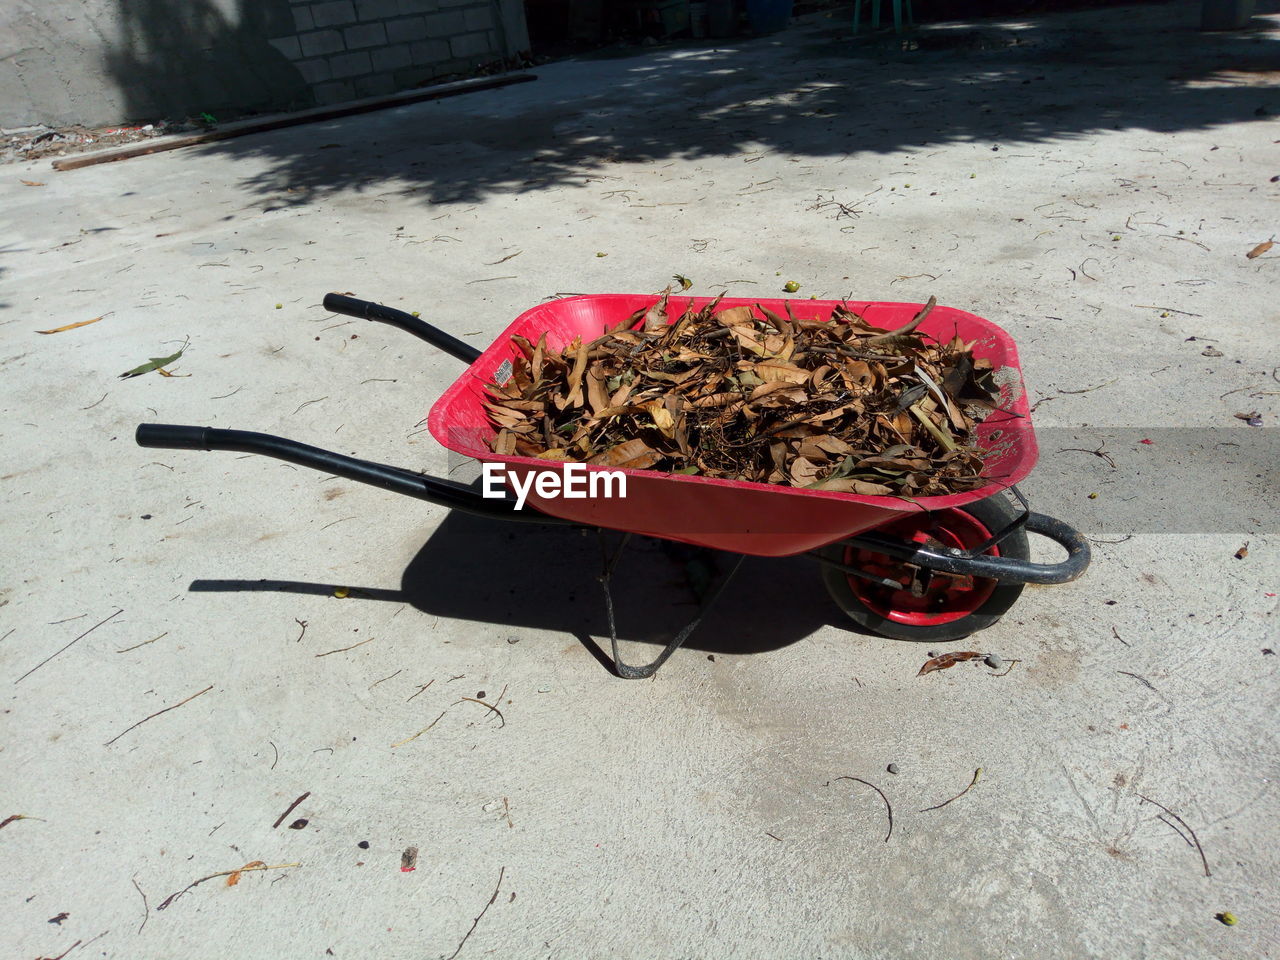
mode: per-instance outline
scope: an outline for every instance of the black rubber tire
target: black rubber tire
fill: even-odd
[[[1025,585],[1018,583],[998,583],[991,595],[975,612],[948,623],[929,626],[910,625],[887,619],[867,607],[853,592],[847,574],[837,568],[823,564],[821,576],[828,592],[845,613],[858,625],[881,636],[913,642],[945,642],[961,639],[992,625],[1016,602]],[[1001,529],[1021,513],[1002,495],[998,495],[958,508],[975,518],[993,533]],[[998,545],[999,554],[1025,560],[1031,558],[1026,532],[1020,528]],[[837,562],[843,562],[844,543],[835,543],[824,548],[819,552]]]

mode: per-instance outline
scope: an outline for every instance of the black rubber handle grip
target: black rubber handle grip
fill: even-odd
[[[191,449],[206,450],[210,449],[207,437],[208,428],[196,426],[144,423],[136,428],[135,437],[137,444],[142,447],[176,449]]]
[[[370,308],[378,305],[371,302],[335,293],[327,293],[323,300],[323,305],[326,310],[340,314],[362,319],[368,318]]]
[[[481,351],[411,314],[380,304],[330,292],[323,298],[323,306],[332,312],[357,318],[381,322],[407,331],[469,365],[480,357]]]

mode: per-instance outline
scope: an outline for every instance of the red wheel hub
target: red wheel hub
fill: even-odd
[[[915,569],[890,556],[849,545],[845,548],[843,562],[873,575],[901,583],[897,590],[850,574],[848,582],[853,593],[864,606],[885,619],[912,626],[931,626],[953,622],[975,612],[990,598],[997,585],[996,580],[966,576],[952,576]],[[963,510],[951,509],[925,514],[913,514],[881,527],[876,531],[905,541],[949,548],[972,549],[990,538],[991,532],[976,518]],[[988,555],[999,556],[998,545],[987,550]],[[917,581],[916,590],[912,590],[913,581]]]

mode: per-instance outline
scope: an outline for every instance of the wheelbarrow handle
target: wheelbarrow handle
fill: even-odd
[[[518,510],[511,498],[487,498],[466,485],[336,453],[281,437],[257,432],[186,425],[144,423],[137,426],[135,437],[138,446],[153,448],[235,451],[271,457],[474,515],[519,522],[568,525],[573,523],[533,510]]]
[[[481,351],[411,314],[376,303],[330,292],[323,298],[323,305],[328,311],[356,318],[382,322],[409,332],[469,365],[480,357]]]
[[[871,531],[850,538],[851,543],[936,572],[994,579],[1006,583],[1055,584],[1067,583],[1080,577],[1088,567],[1091,557],[1091,549],[1086,538],[1065,522],[1043,514],[1029,512],[1024,529],[1055,541],[1067,551],[1068,556],[1058,563],[1039,563],[1006,556],[976,555],[954,548],[931,548],[918,544],[906,542]]]

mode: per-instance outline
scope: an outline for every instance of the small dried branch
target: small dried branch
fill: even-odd
[[[178,708],[212,689],[212,684],[202,690],[177,703],[162,709],[146,717],[127,728],[105,743],[104,746],[109,746],[129,732],[146,722],[162,714]]]
[[[968,793],[971,788],[979,781],[982,771],[981,767],[976,769],[970,784],[959,793],[947,800],[941,803],[921,810],[921,813],[943,808]]]

